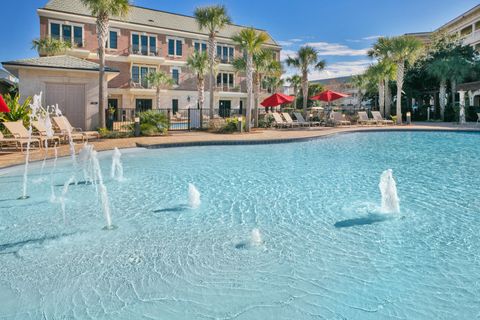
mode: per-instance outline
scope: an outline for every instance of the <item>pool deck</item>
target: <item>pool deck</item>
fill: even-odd
[[[137,147],[154,148],[177,147],[199,145],[222,145],[245,144],[276,143],[299,141],[317,138],[339,133],[353,132],[390,131],[473,131],[480,132],[480,126],[474,123],[470,123],[463,126],[452,123],[446,123],[418,122],[411,125],[397,126],[356,126],[334,127],[323,127],[292,129],[258,129],[249,134],[216,134],[205,132],[175,132],[167,136],[151,137],[138,137],[118,139],[103,139],[89,142],[94,145],[96,151],[101,151],[110,150],[116,147],[120,149],[125,148],[133,148]],[[25,162],[25,153],[17,152],[8,153],[0,150],[0,168],[21,164]],[[33,150],[30,155],[30,160],[35,161],[42,160],[45,155],[45,150]],[[69,145],[63,145],[58,148],[58,156],[69,156]],[[54,157],[54,151],[51,147],[48,152],[48,158]],[[75,148],[78,153],[83,144],[76,144]]]

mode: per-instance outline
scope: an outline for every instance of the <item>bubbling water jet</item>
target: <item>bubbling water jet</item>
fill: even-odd
[[[188,206],[193,209],[197,209],[200,206],[201,202],[200,197],[201,195],[197,188],[191,183],[189,183],[188,194]]]
[[[254,246],[261,246],[263,243],[263,241],[261,233],[259,229],[257,228],[253,228],[251,232],[251,245]]]
[[[397,190],[396,183],[394,179],[392,169],[388,169],[381,174],[379,186],[382,198],[381,211],[384,213],[400,213],[400,208],[399,203],[400,201],[397,194]]]
[[[123,166],[121,160],[121,153],[117,147],[115,147],[112,157],[112,163],[111,170],[110,174],[111,178],[117,181],[122,181],[124,180],[123,173]]]

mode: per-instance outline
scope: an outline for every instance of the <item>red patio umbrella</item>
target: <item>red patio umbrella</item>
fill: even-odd
[[[7,105],[4,100],[2,95],[0,95],[0,112],[7,113],[11,112],[10,111]]]
[[[310,100],[317,100],[329,102],[339,99],[344,98],[350,96],[347,94],[341,93],[329,90],[322,92],[319,94],[310,98]]]
[[[271,96],[267,98],[262,102],[261,103],[262,106],[267,107],[275,107],[282,104],[289,103],[293,102],[295,98],[293,97],[278,93],[276,93]]]

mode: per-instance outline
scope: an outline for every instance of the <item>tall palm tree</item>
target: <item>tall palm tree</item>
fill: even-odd
[[[305,119],[308,119],[307,109],[308,97],[308,73],[310,72],[310,68],[312,68],[319,71],[324,69],[326,64],[324,60],[319,60],[318,54],[315,48],[308,46],[302,46],[298,51],[296,57],[288,57],[285,63],[289,66],[292,66],[296,68],[301,72],[302,80],[303,106],[303,111]]]
[[[360,74],[358,75],[352,76],[350,82],[353,87],[357,89],[357,105],[358,109],[361,109],[361,104],[366,91],[369,84],[369,80],[367,76],[367,75]]]
[[[281,63],[275,59],[273,50],[268,49],[262,49],[253,55],[253,63],[254,67],[253,82],[254,108],[253,112],[254,116],[254,125],[257,126],[258,124],[258,111],[260,91],[263,77],[278,77],[282,75],[282,70]],[[233,64],[235,69],[238,71],[246,71],[246,67],[247,61],[244,57],[235,59]]]
[[[157,72],[152,72],[147,75],[146,78],[147,81],[150,86],[156,88],[156,92],[157,108],[158,110],[160,107],[160,96],[161,90],[162,88],[166,88],[171,86],[175,83],[174,82],[173,78],[168,74],[162,71],[155,71]]]
[[[401,125],[402,121],[401,105],[402,97],[402,91],[406,64],[413,64],[422,52],[423,43],[413,36],[396,36],[398,37],[384,38],[379,38],[377,42],[369,53],[370,55],[382,58],[383,59],[387,59],[395,63],[397,68],[396,73],[397,96],[396,107],[397,123]]]
[[[105,128],[105,113],[104,111],[107,105],[108,94],[107,93],[107,84],[105,80],[105,48],[108,37],[110,21],[110,17],[125,17],[128,13],[130,9],[130,0],[81,0],[84,5],[90,10],[92,15],[96,17],[97,35],[99,49],[98,50],[100,68],[99,73],[99,128]]]
[[[224,5],[217,5],[215,6],[201,7],[195,9],[194,15],[199,27],[202,30],[207,30],[209,35],[208,53],[209,61],[209,91],[210,95],[209,104],[210,108],[209,109],[210,118],[213,118],[214,108],[214,86],[215,76],[214,72],[217,42],[216,36],[218,32],[231,22],[231,20]]]
[[[252,28],[247,28],[240,31],[240,32],[232,37],[233,41],[245,52],[246,56],[246,79],[247,91],[248,99],[247,97],[246,120],[246,131],[249,132],[251,125],[251,112],[253,108],[254,101],[253,96],[253,84],[254,62],[254,55],[258,54],[262,50],[262,46],[268,41],[269,37],[265,32],[258,32]]]
[[[192,54],[187,60],[187,65],[190,70],[196,74],[197,80],[198,101],[200,109],[203,109],[204,105],[205,77],[209,71],[209,65],[208,56],[206,52],[197,51]]]
[[[295,98],[293,107],[294,107],[295,110],[297,107],[297,99],[299,88],[301,85],[302,80],[300,76],[298,75],[292,75],[292,76],[287,78],[286,81],[290,83],[291,87],[292,85],[293,87]]]
[[[379,110],[384,117],[390,116],[390,101],[391,101],[389,89],[389,83],[391,79],[393,79],[395,72],[395,65],[387,60],[382,60],[377,63],[369,67],[366,72],[367,77],[372,83],[376,83],[379,96]]]
[[[36,39],[32,41],[32,49],[36,50],[40,56],[53,56],[63,54],[70,48],[71,48],[71,44],[62,40],[52,38],[48,37],[49,38]]]
[[[439,80],[439,99],[441,119],[444,120],[446,103],[447,80],[450,74],[450,65],[448,59],[436,59],[432,61],[427,66],[427,72],[432,76]]]

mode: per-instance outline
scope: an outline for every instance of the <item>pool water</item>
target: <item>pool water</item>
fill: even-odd
[[[52,161],[48,162],[41,175],[41,163],[32,164],[27,200],[15,200],[21,193],[23,167],[0,170],[0,319],[472,319],[480,317],[480,135],[470,133],[420,132],[384,133],[347,134],[301,143],[264,145],[195,147],[151,150],[138,149],[121,151],[126,180],[120,182],[110,179],[111,151],[98,154],[110,200],[115,231],[101,230],[105,224],[95,186],[83,184],[72,186],[67,194],[65,223],[59,202],[50,203],[51,184],[58,197],[72,171],[71,158],[59,158],[56,171],[51,177]],[[380,209],[379,177],[385,169],[393,169],[401,202],[399,214],[381,214]],[[201,194],[201,205],[196,209],[187,208],[189,183],[194,184]]]

